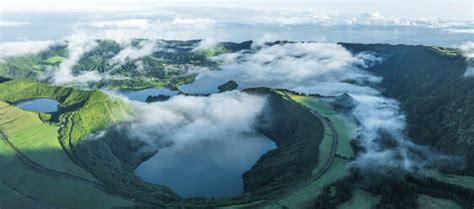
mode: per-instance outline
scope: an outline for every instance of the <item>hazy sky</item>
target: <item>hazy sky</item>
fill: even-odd
[[[129,38],[166,39],[211,39],[219,41],[272,40],[296,40],[305,41],[410,44],[448,46],[458,46],[467,41],[471,41],[474,33],[473,0],[430,0],[398,0],[295,0],[173,0],[0,0],[0,41],[47,40],[67,39],[70,35],[82,32],[91,36],[113,38],[125,36]]]
[[[102,0],[46,0],[42,1],[34,0],[2,0],[0,4],[3,12],[71,12],[76,11],[87,12],[106,12],[129,11],[152,11],[154,7],[167,6],[189,6],[212,7],[236,7],[254,9],[272,9],[295,10],[309,10],[325,12],[348,13],[380,12],[386,15],[395,16],[418,17],[453,18],[460,19],[469,19],[473,20],[474,4],[472,0],[416,0],[412,1],[408,0],[364,0],[360,1],[346,0],[299,0],[295,1],[289,0],[207,0],[203,1],[193,0]]]

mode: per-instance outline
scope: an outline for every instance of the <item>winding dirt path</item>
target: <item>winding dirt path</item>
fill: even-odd
[[[329,159],[327,160],[322,169],[319,170],[312,178],[310,182],[314,181],[320,178],[321,177],[328,171],[332,164],[334,160],[336,152],[338,141],[338,135],[336,130],[334,126],[331,121],[327,118],[321,115],[315,111],[311,109],[310,108],[311,113],[319,118],[323,123],[325,127],[329,127],[330,128],[332,133],[333,139],[331,146],[331,151]]]

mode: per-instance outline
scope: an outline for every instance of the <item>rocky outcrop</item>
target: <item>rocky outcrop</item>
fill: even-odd
[[[156,102],[160,102],[168,100],[171,96],[165,95],[159,95],[155,96],[148,96],[145,101],[145,102],[149,103]]]
[[[231,91],[236,89],[238,88],[238,84],[235,81],[231,80],[223,84],[219,86],[218,85],[219,92]]]

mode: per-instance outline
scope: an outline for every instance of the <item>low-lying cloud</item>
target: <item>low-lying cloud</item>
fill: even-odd
[[[114,41],[120,45],[121,51],[109,60],[110,64],[114,66],[119,66],[128,62],[150,55],[154,52],[160,50],[164,50],[162,42],[157,38],[170,39],[193,39],[200,30],[205,35],[211,30],[215,22],[212,18],[183,18],[177,17],[173,19],[165,21],[144,19],[130,19],[112,20],[96,21],[88,24],[89,27],[94,28],[99,30],[84,30],[76,31],[73,35],[66,37],[68,56],[60,65],[58,69],[54,67],[49,69],[51,79],[55,84],[62,85],[77,84],[81,85],[106,79],[112,77],[107,73],[102,73],[95,71],[82,72],[78,74],[73,73],[72,69],[84,54],[94,49],[97,45],[97,40],[110,40]],[[217,41],[211,37],[207,37],[207,41],[201,42],[200,47],[211,47]],[[139,71],[142,67],[142,62],[135,62]],[[143,39],[137,45],[133,41],[139,39]],[[0,50],[4,49],[8,53],[7,49],[2,47]]]
[[[467,42],[463,44],[458,48],[461,50],[463,56],[466,57],[467,67],[467,68],[464,74],[465,77],[470,77],[474,76],[474,42]]]
[[[241,183],[241,174],[251,167],[263,153],[275,147],[274,143],[270,141],[256,130],[258,119],[267,102],[266,97],[234,91],[203,97],[199,97],[179,95],[171,98],[167,101],[149,104],[141,102],[130,102],[135,109],[130,121],[115,128],[131,140],[137,140],[147,144],[141,151],[158,150],[158,154],[140,165],[136,170],[137,174],[148,181],[168,185],[183,195],[188,196],[217,195],[236,195],[242,192]],[[214,189],[207,191],[200,191],[192,188],[201,188],[205,186],[210,186]],[[188,179],[189,175],[201,176],[199,181]]]
[[[474,34],[474,29],[470,28],[449,28],[447,29],[443,29],[443,31],[445,31],[449,33],[458,34]]]
[[[127,61],[131,61],[150,55],[154,52],[158,50],[158,45],[161,43],[153,40],[143,40],[136,46],[132,45],[130,42],[123,44],[122,45],[123,48],[118,54],[111,58],[110,62],[113,63],[123,64],[127,62]]]
[[[84,71],[77,73],[73,73],[73,68],[83,56],[85,54],[96,48],[99,45],[97,41],[100,36],[97,34],[93,34],[82,32],[78,32],[66,39],[68,56],[60,63],[59,67],[50,67],[48,71],[49,71],[52,82],[59,85],[82,85],[87,84],[90,82],[97,82],[106,79],[111,78],[110,72],[104,72],[102,73],[94,70],[88,71]],[[134,61],[140,58],[150,55],[155,51],[163,49],[160,41],[152,40],[142,40],[137,43],[139,44],[134,44],[132,38],[118,34],[111,34],[104,36],[107,40],[116,42],[121,48],[118,54],[107,60],[111,66],[120,66],[130,61]],[[140,63],[135,63],[140,66]]]
[[[177,146],[189,146],[202,140],[224,140],[241,135],[250,134],[255,132],[254,127],[256,118],[260,113],[267,100],[263,97],[235,91],[225,93],[212,95],[208,97],[196,97],[179,95],[173,97],[167,101],[163,102],[147,104],[140,102],[133,102],[135,108],[134,119],[127,128],[129,138],[141,140],[151,145],[166,144],[171,143]]]
[[[40,52],[48,49],[48,47],[56,43],[55,41],[20,41],[16,42],[0,42],[0,58],[3,58],[16,56],[28,54],[36,54]]]
[[[124,124],[119,125],[113,129],[133,141],[137,140],[148,144],[140,151],[158,150],[157,154],[141,164],[135,171],[137,175],[149,182],[168,185],[181,195],[186,196],[228,196],[237,195],[242,192],[242,173],[250,169],[263,153],[275,147],[274,143],[257,131],[258,119],[267,102],[266,97],[235,91],[203,97],[177,95],[166,101],[148,104],[143,102],[130,102],[134,110],[129,121]],[[188,176],[199,176],[199,181]],[[203,187],[213,188],[208,190],[202,190]]]
[[[218,91],[216,86],[230,80],[236,80],[241,88],[257,87],[262,86],[277,88],[283,88],[303,92],[313,92],[317,91],[324,95],[332,95],[346,91],[365,91],[372,92],[375,90],[365,87],[351,85],[342,81],[353,79],[375,81],[380,79],[358,68],[378,61],[379,59],[369,54],[361,54],[355,57],[341,45],[326,43],[294,43],[290,44],[267,46],[254,46],[254,48],[247,52],[230,53],[211,58],[214,61],[218,63],[221,69],[220,71],[207,71],[200,73],[197,77],[195,82],[183,89],[195,92],[206,93]]]
[[[53,74],[52,81],[55,84],[61,85],[74,83],[79,84],[90,82],[96,82],[101,80],[102,78],[97,71],[90,71],[82,72],[78,75],[73,75],[72,69],[80,59],[83,54],[91,50],[97,46],[97,42],[91,39],[81,32],[70,37],[67,44],[68,57],[60,63],[59,68],[51,70]]]
[[[128,39],[165,39],[180,40],[212,38],[221,40],[226,36],[222,34],[211,34],[217,21],[208,17],[181,17],[176,14],[172,14],[178,16],[163,18],[152,18],[130,19],[108,20],[95,21],[85,24],[94,30],[88,32],[101,39],[112,39],[116,40],[120,39],[124,41]],[[82,28],[83,30],[87,30],[87,28]]]
[[[405,132],[406,121],[397,101],[385,97],[379,92],[367,84],[374,84],[381,82],[381,78],[375,76],[364,70],[367,67],[383,61],[370,53],[362,53],[354,55],[338,44],[320,43],[290,43],[280,45],[256,45],[252,50],[221,55],[213,58],[219,65],[222,71],[206,71],[198,75],[195,84],[188,85],[185,89],[197,92],[206,91],[215,91],[217,85],[228,80],[236,80],[240,88],[263,86],[277,88],[283,88],[304,93],[315,93],[328,96],[336,96],[346,93],[354,100],[355,107],[351,111],[352,116],[359,122],[359,141],[363,148],[363,153],[359,155],[354,163],[358,167],[377,170],[382,167],[392,167],[407,170],[415,170],[425,166],[434,159],[428,150],[411,143]],[[414,150],[423,152],[414,157]]]
[[[216,46],[218,42],[215,40],[211,38],[207,38],[200,41],[198,45],[191,50],[195,52],[198,51],[207,50],[212,48]]]
[[[255,24],[276,24],[289,26],[290,25],[306,25],[329,26],[364,26],[395,27],[414,27],[435,28],[448,29],[467,28],[472,26],[472,22],[465,20],[452,20],[436,18],[411,18],[400,16],[388,16],[376,11],[374,12],[349,14],[325,12],[303,11],[298,12],[282,11],[259,11],[261,12],[245,16],[244,18],[248,23]]]
[[[12,27],[21,26],[28,25],[31,23],[26,22],[10,21],[8,21],[0,20],[0,27]]]
[[[143,29],[148,29],[151,25],[151,24],[148,19],[126,19],[122,20],[98,21],[89,23],[89,26],[102,29],[107,28],[122,28]]]

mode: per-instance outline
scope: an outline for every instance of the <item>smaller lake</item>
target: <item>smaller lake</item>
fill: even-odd
[[[169,89],[167,88],[147,88],[149,89],[137,90],[122,90],[117,92],[131,100],[144,102],[147,98],[149,96],[156,96],[160,95],[173,96],[177,95],[177,92]]]
[[[237,83],[238,85],[237,89],[241,90],[246,88],[251,87],[265,86],[264,83],[256,83],[259,85],[252,85],[252,81],[250,81],[246,78],[242,78],[238,71],[234,70],[226,70],[224,69],[222,70],[204,71],[195,78],[194,82],[182,85],[178,87],[182,92],[194,94],[209,94],[218,93],[219,91],[218,86],[222,85],[231,80]]]
[[[216,79],[212,77],[210,77],[205,74],[201,76],[198,76],[194,82],[192,83],[182,85],[178,87],[180,91],[187,93],[194,94],[208,94],[217,93],[219,92],[218,87],[219,86],[228,81],[228,79]]]
[[[173,146],[160,149],[156,155],[144,162],[135,170],[135,174],[148,182],[169,186],[175,192],[182,197],[230,197],[240,195],[243,191],[243,183],[242,174],[251,168],[263,154],[272,149],[276,148],[275,143],[268,138],[260,134],[248,136],[248,135],[235,138],[202,140],[185,146]]]
[[[192,84],[187,84],[179,86],[179,90],[185,93],[194,94],[210,94],[217,93],[219,92],[218,87],[218,86],[222,83],[213,85],[214,84],[207,84],[204,86],[199,86],[195,84],[191,83]]]
[[[61,104],[57,101],[53,99],[28,99],[30,100],[25,100],[17,103],[14,105],[22,109],[35,112],[50,113],[57,112],[58,110],[58,105]]]

